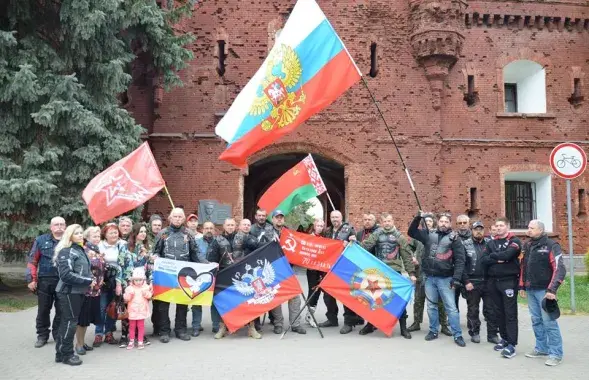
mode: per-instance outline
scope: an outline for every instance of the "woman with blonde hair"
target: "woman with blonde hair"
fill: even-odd
[[[55,249],[54,261],[58,269],[59,281],[56,288],[57,297],[62,313],[56,344],[56,354],[55,361],[74,366],[82,364],[81,360],[75,355],[73,342],[84,297],[89,288],[94,286],[96,282],[93,278],[90,271],[90,261],[83,248],[84,239],[82,227],[76,223],[67,227],[60,242]]]

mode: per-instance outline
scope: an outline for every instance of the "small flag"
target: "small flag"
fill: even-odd
[[[344,245],[343,241],[330,239],[303,233],[296,232],[286,229],[284,229],[280,237],[280,244],[282,249],[288,260],[292,264],[297,265],[308,269],[328,272],[339,257],[344,249]]]
[[[218,264],[214,263],[205,264],[174,260],[162,258],[157,258],[154,264],[153,281],[153,299],[171,303],[186,305],[205,305],[210,306],[212,302],[215,283],[215,276],[218,270]]]
[[[391,336],[395,325],[405,309],[407,304],[411,298],[414,287],[412,283],[365,250],[356,243],[350,243],[346,248],[343,253],[319,285],[322,289],[389,336]]]
[[[239,94],[226,114],[216,127],[215,132],[229,144],[219,158],[240,167],[245,167],[248,157],[292,131],[314,114],[319,112],[328,106],[361,78],[361,73],[339,37],[320,8],[314,0],[298,0],[289,18],[265,61],[256,73]]]
[[[165,184],[147,141],[127,156],[118,161],[92,179],[84,190],[82,196],[87,205],[90,215],[95,223],[99,224],[136,208],[149,200],[163,188]]]
[[[220,271],[217,276],[213,302],[229,331],[234,332],[259,316],[279,306],[302,293],[300,285],[291,267],[277,242],[271,242],[251,253],[242,260]]]
[[[270,187],[262,196],[258,202],[259,207],[266,210],[269,216],[274,210],[278,209],[287,214],[296,206],[325,192],[326,188],[310,153],[307,157],[284,174],[275,182]]]

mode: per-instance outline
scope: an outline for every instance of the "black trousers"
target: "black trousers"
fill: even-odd
[[[160,324],[160,328],[159,330],[161,335],[170,335],[171,331],[171,322],[169,316],[169,310],[170,304],[167,302],[160,302],[160,305],[158,305],[158,315],[157,319]],[[187,331],[187,320],[188,306],[176,304],[176,312],[175,317],[174,332],[177,334],[185,334]]]
[[[335,324],[337,323],[339,310],[336,299],[327,293],[324,293],[323,299],[327,308],[326,316],[328,320]],[[350,309],[344,305],[344,324],[350,326],[363,325],[365,321],[354,312]]]
[[[517,304],[518,290],[518,278],[492,278],[487,281],[487,288],[491,297],[495,308],[495,314],[501,337],[511,345],[516,346],[518,342],[518,308]]]
[[[46,340],[48,339],[51,332],[55,341],[56,339],[60,323],[60,309],[55,290],[59,280],[59,277],[38,277],[37,286],[38,310],[36,321],[36,330],[38,338]],[[55,314],[52,325],[50,319],[51,310],[55,305]]]
[[[151,319],[153,327],[153,331],[155,336],[159,335],[161,332],[161,324],[159,319],[160,313],[160,305],[165,302],[163,302],[158,300],[153,300],[152,303],[152,312]]]
[[[459,302],[461,294],[461,289],[463,288],[456,288],[455,291],[455,302],[457,310],[460,311],[459,308]]]
[[[56,357],[65,360],[73,356],[74,354],[74,345],[73,343],[78,322],[79,315],[81,310],[84,298],[84,294],[68,294],[58,293],[57,297],[62,313],[56,341]]]
[[[321,288],[314,289],[321,281],[323,277],[324,273],[320,271],[307,269],[306,273],[308,285],[308,296],[309,301],[308,305],[311,307],[316,307],[318,303],[319,298],[321,294]]]
[[[473,283],[474,289],[470,291],[466,291],[467,309],[467,323],[468,331],[470,336],[476,335],[480,335],[480,328],[481,324],[480,317],[480,302],[483,301],[483,314],[487,324],[487,338],[492,338],[496,337],[499,331],[496,320],[494,303],[487,288],[487,284],[483,282]]]

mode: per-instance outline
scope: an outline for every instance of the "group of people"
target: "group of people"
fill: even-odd
[[[498,217],[487,235],[482,221],[471,222],[467,215],[456,217],[457,228],[452,230],[451,215],[442,212],[437,219],[433,215],[421,212],[412,220],[406,236],[397,228],[391,213],[382,214],[379,225],[374,213],[363,214],[363,227],[357,231],[344,220],[340,211],[331,211],[329,228],[322,219],[316,219],[308,233],[342,241],[346,244],[359,244],[397,272],[406,271],[416,288],[412,325],[407,326],[407,311],[399,318],[400,334],[410,340],[412,332],[421,330],[426,299],[429,325],[426,341],[437,339],[439,332],[452,337],[460,348],[466,345],[460,325],[459,298],[464,297],[467,303],[467,329],[473,343],[481,343],[479,311],[481,300],[487,328],[487,339],[504,358],[515,357],[518,338],[517,296],[527,297],[537,346],[526,357],[546,357],[545,365],[558,365],[563,360],[562,339],[555,313],[556,293],[565,276],[560,246],[546,235],[543,222],[536,220],[530,221],[527,234],[530,239],[525,245],[510,231],[508,219]],[[83,364],[79,357],[106,343],[129,349],[141,349],[151,343],[145,334],[144,321],[150,314],[149,301],[152,296],[152,274],[155,257],[203,263],[215,262],[222,269],[242,259],[262,245],[279,240],[285,222],[284,213],[279,210],[272,211],[269,222],[266,210],[257,209],[254,224],[247,220],[225,219],[219,235],[211,222],[204,223],[199,233],[197,214],[186,217],[183,208],[174,208],[169,215],[167,228],[159,215],[152,215],[147,223],[134,223],[127,217],[121,217],[118,222],[85,229],[76,224],[68,226],[62,217],[51,219],[50,233],[37,237],[31,250],[27,270],[28,288],[38,294],[37,337],[35,347],[44,347],[51,333],[56,343],[56,361],[71,365]],[[308,311],[303,320],[308,326],[324,328],[339,326],[337,300],[325,292],[323,297],[327,310],[325,321],[316,324],[314,314],[319,301],[322,272],[307,269],[308,290]],[[192,306],[192,324],[189,330],[187,323],[188,305],[176,305],[174,333],[177,339],[186,341],[202,333],[202,306]],[[155,337],[167,344],[172,333],[168,302],[153,300],[151,316]],[[360,325],[359,335],[371,334],[376,328],[344,305],[342,334],[347,334]],[[307,334],[300,317],[301,299],[297,296],[288,301],[289,322],[294,333]],[[120,340],[115,340],[116,321],[111,313],[116,300],[127,302],[128,318],[122,319]],[[222,339],[229,332],[213,304],[210,309],[214,339]],[[282,334],[284,329],[282,306],[268,312],[274,334]],[[262,338],[262,322],[258,318],[247,325],[247,335],[255,339]],[[86,328],[91,324],[96,325],[92,346],[85,343]],[[49,319],[53,304],[56,310],[53,325]]]

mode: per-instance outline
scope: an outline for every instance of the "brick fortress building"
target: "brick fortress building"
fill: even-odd
[[[585,0],[525,1],[454,1],[450,0],[336,1],[317,1],[364,74],[394,134],[411,173],[424,209],[468,214],[489,224],[495,216],[508,215],[515,229],[524,229],[531,218],[537,217],[546,223],[549,233],[566,242],[566,182],[550,173],[549,154],[557,142],[572,141],[589,150],[589,99],[583,99],[589,88],[589,7]],[[146,129],[146,133],[174,201],[189,211],[196,211],[199,199],[214,199],[232,206],[235,217],[253,217],[258,198],[274,180],[308,153],[313,154],[334,202],[357,227],[364,211],[391,211],[396,217],[397,225],[402,231],[418,209],[391,140],[364,85],[360,82],[328,108],[305,123],[297,131],[249,158],[249,167],[243,171],[217,159],[226,144],[214,134],[214,127],[266,57],[296,0],[252,1],[201,1],[192,18],[184,21],[179,30],[195,34],[194,61],[181,74],[185,86],[165,93],[149,66],[137,61],[133,83],[128,95],[128,108]],[[572,181],[576,253],[589,251],[589,224],[587,220],[589,173]],[[146,213],[167,213],[171,207],[163,194],[148,202]],[[326,200],[322,198],[326,211],[330,210]]]

